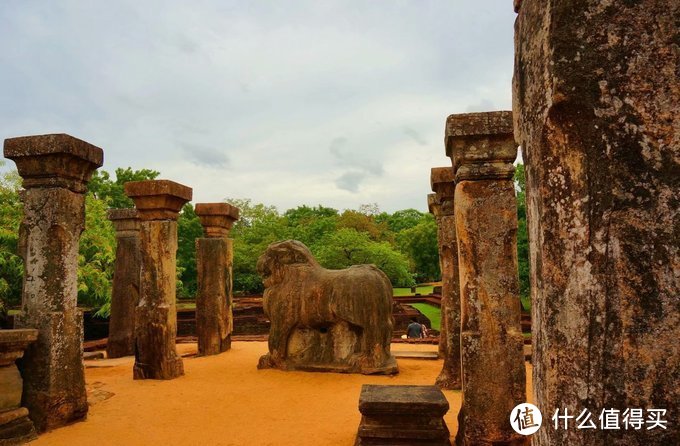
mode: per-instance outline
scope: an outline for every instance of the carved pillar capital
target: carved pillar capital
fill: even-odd
[[[514,140],[513,131],[512,111],[495,111],[493,112],[454,114],[449,116],[446,121],[446,131],[445,135],[446,155],[451,158],[456,181],[494,179],[512,179],[514,172],[514,167],[513,163],[517,155],[517,145]]]

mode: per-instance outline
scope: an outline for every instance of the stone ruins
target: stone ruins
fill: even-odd
[[[443,418],[449,409],[449,403],[440,389],[434,386],[422,386],[406,385],[392,386],[363,384],[359,401],[359,410],[362,416],[354,446],[381,445],[411,445],[434,446],[450,446],[449,430]]]
[[[454,207],[454,200],[455,186],[453,171],[450,167],[431,168],[431,188],[436,193],[428,195],[428,206],[436,221],[442,282],[441,316],[441,331],[439,341],[439,353],[444,362],[442,370],[435,383],[439,387],[445,389],[461,389],[460,324],[460,287],[458,269],[458,250],[456,238]]]
[[[327,371],[370,374],[398,374],[396,359],[390,354],[390,344],[392,336],[392,287],[386,275],[373,265],[360,265],[341,270],[329,270],[320,266],[306,246],[298,241],[291,240],[271,244],[258,261],[257,268],[265,287],[263,306],[271,321],[269,340],[269,353],[261,357],[258,368],[277,368],[285,370]]]
[[[442,279],[442,327],[439,351],[445,362],[435,385],[445,389],[463,389],[456,445],[525,445],[528,439],[511,429],[510,410],[527,399],[518,281],[517,218],[513,163],[520,145],[526,169],[527,224],[529,229],[533,333],[533,401],[543,412],[544,426],[530,439],[533,445],[680,445],[680,353],[680,277],[678,216],[680,180],[680,43],[678,30],[680,4],[677,0],[571,1],[513,0],[516,13],[513,111],[453,114],[445,122],[445,150],[452,166],[432,168],[428,207],[436,219]],[[93,172],[103,164],[103,150],[64,133],[5,139],[3,156],[14,161],[22,181],[23,218],[19,231],[19,252],[25,264],[21,311],[14,319],[16,330],[0,330],[0,444],[20,444],[43,432],[85,418],[88,411],[83,362],[83,317],[77,306],[78,245],[85,220],[85,193]],[[393,291],[387,276],[373,265],[361,265],[338,271],[322,268],[304,244],[290,240],[271,244],[257,262],[265,287],[263,306],[271,321],[267,354],[260,358],[258,368],[373,374],[398,374],[397,362],[391,352]],[[136,208],[110,210],[108,215],[116,230],[117,245],[107,357],[135,356],[133,379],[174,379],[185,372],[176,348],[176,281],[177,215],[192,198],[192,189],[166,179],[126,183],[125,190]],[[233,329],[232,275],[233,247],[228,234],[240,210],[226,203],[203,203],[195,206],[205,234],[196,241],[198,284],[196,319],[200,355],[215,355],[230,349]],[[363,386],[359,402],[362,417],[356,444],[450,444],[450,436],[443,418],[449,403],[437,386]],[[549,422],[553,412],[566,409],[575,417],[581,410],[664,410],[667,426],[657,429],[554,429]]]
[[[513,430],[509,422],[509,411],[518,404],[526,402],[526,385],[522,334],[520,324],[520,308],[516,238],[517,232],[517,209],[513,179],[514,169],[513,163],[518,153],[513,137],[511,111],[452,115],[447,118],[445,139],[447,156],[451,158],[455,175],[455,214],[461,299],[461,345],[463,402],[459,417],[458,444],[485,444],[524,445],[524,437]]]
[[[23,180],[24,217],[20,229],[19,251],[24,260],[24,275],[21,315],[15,319],[15,328],[35,328],[40,332],[37,341],[29,346],[19,363],[24,379],[23,402],[39,432],[55,428],[85,417],[88,411],[82,357],[83,322],[82,314],[77,307],[77,274],[79,238],[84,226],[85,196],[88,181],[95,170],[103,164],[103,150],[64,133],[6,139],[4,145],[4,156],[14,161]]]
[[[578,2],[526,0],[514,2],[518,14],[515,27],[515,67],[513,91],[515,133],[526,165],[527,203],[530,250],[534,349],[533,396],[540,409],[598,410],[666,409],[667,429],[554,430],[541,428],[533,437],[534,445],[581,444],[671,445],[680,443],[680,356],[677,345],[680,338],[680,235],[678,222],[680,165],[680,68],[679,31],[680,4],[677,0],[604,2],[592,0]]]
[[[107,358],[114,358],[133,355],[135,351],[135,316],[139,298],[140,262],[139,220],[135,209],[110,209],[107,214],[115,229],[117,242],[115,268],[113,279],[108,341],[107,342]]]
[[[33,423],[28,416],[28,408],[22,407],[23,379],[15,363],[16,360],[22,357],[26,348],[37,340],[39,332],[35,329],[18,329],[14,330],[0,330],[0,445],[19,444],[32,440],[37,436]]]
[[[135,360],[133,375],[135,379],[173,379],[184,374],[183,361],[176,351],[176,277],[177,219],[182,206],[192,199],[192,188],[167,180],[149,180],[125,183],[125,193],[134,201],[140,220],[140,277],[139,298],[135,320]]]
[[[198,277],[198,293],[196,297],[196,329],[198,340],[198,355],[211,355],[218,354],[231,348],[231,335],[233,330],[232,291],[233,241],[228,238],[230,229],[239,216],[239,209],[226,203],[198,203],[195,208],[195,212],[199,217],[204,230],[205,237],[196,240],[196,253]]]

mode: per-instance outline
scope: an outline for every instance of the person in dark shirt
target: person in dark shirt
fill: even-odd
[[[407,337],[410,338],[421,338],[422,336],[422,327],[415,319],[411,319],[411,323],[408,325],[407,330]]]

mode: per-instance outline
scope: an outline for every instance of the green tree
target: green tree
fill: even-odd
[[[177,295],[181,298],[194,298],[197,290],[197,273],[195,240],[203,236],[203,229],[198,216],[197,216],[191,203],[184,204],[184,206],[178,218],[178,241],[177,260],[178,278]]]
[[[313,253],[322,266],[332,269],[339,269],[358,264],[374,264],[388,276],[393,286],[398,287],[411,286],[416,283],[409,271],[408,259],[404,255],[392,248],[390,244],[383,242],[376,242],[370,238],[368,234],[360,232],[352,228],[343,228],[326,236],[323,241],[317,245]]]
[[[89,192],[86,196],[86,216],[85,227],[80,239],[78,260],[79,264],[78,273],[78,301],[79,305],[100,309],[100,315],[107,315],[111,298],[111,288],[115,258],[115,250],[116,244],[114,227],[107,218],[106,213],[108,207],[106,202],[97,199]]]
[[[525,310],[530,310],[531,306],[530,289],[530,276],[529,247],[527,226],[526,205],[526,193],[525,170],[523,164],[517,164],[514,177],[516,188],[517,212],[518,221],[517,244],[519,281],[520,289],[520,299]]]
[[[439,251],[437,235],[437,225],[434,217],[430,214],[421,214],[420,221],[415,225],[402,230],[397,234],[397,243],[401,251],[409,258],[415,278],[418,282],[432,281],[441,278],[439,259]]]
[[[124,184],[128,182],[135,181],[152,180],[157,178],[161,173],[148,169],[134,170],[129,167],[127,168],[118,168],[115,170],[116,180],[112,180],[109,173],[103,170],[95,171],[91,180],[88,185],[88,188],[95,198],[105,201],[112,208],[130,208],[134,207],[133,201],[124,194]]]
[[[332,208],[324,207],[320,205],[316,207],[309,207],[305,205],[284,212],[284,223],[289,229],[288,234],[290,238],[300,241],[310,247],[317,243],[327,234],[333,232],[337,229],[338,221],[338,211]]]
[[[263,289],[262,281],[256,270],[257,260],[270,243],[289,238],[289,229],[275,207],[262,204],[253,204],[250,199],[238,199],[230,198],[225,201],[240,209],[240,219],[235,224],[231,232],[234,243],[233,284],[234,290],[246,293],[261,293]]]
[[[425,214],[415,209],[406,209],[404,210],[400,210],[390,214],[383,212],[376,217],[376,220],[381,223],[386,223],[391,232],[398,233],[404,230],[412,228],[421,222]]]
[[[21,292],[23,277],[23,260],[17,255],[18,235],[18,229],[24,213],[18,192],[21,186],[21,180],[15,169],[0,175],[0,307],[4,308],[19,305],[21,301]],[[0,167],[4,166],[4,161],[0,161]]]

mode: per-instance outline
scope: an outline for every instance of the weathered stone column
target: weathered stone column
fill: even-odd
[[[135,339],[134,333],[135,321],[135,313],[139,297],[140,263],[139,220],[136,209],[110,209],[107,216],[112,222],[116,231],[117,248],[112,290],[111,307],[109,322],[109,333],[107,345],[107,358],[114,358],[133,355]]]
[[[458,267],[458,250],[457,246],[454,210],[454,199],[455,185],[452,167],[431,168],[431,187],[435,194],[428,195],[428,204],[431,204],[430,210],[435,216],[437,224],[440,264],[442,277],[441,328],[439,350],[440,356],[444,358],[444,367],[434,383],[442,389],[461,389],[460,327],[460,287]]]
[[[605,408],[622,411],[641,407],[645,423],[638,429],[596,429],[540,429],[534,436],[534,445],[586,444],[591,445],[680,445],[680,359],[677,346],[680,335],[680,235],[679,203],[680,177],[680,54],[678,35],[680,4],[677,0],[600,1],[526,0],[515,3],[519,11],[515,27],[516,47],[513,101],[517,141],[522,146],[527,178],[527,203],[531,268],[532,312],[534,351],[533,388],[536,405],[551,418],[557,408],[574,415],[587,408],[596,419]],[[650,428],[648,409],[665,409],[666,428]]]
[[[229,232],[233,224],[239,218],[239,209],[226,203],[200,203],[195,206],[195,211],[203,225],[205,237],[196,240],[196,254],[198,277],[198,290],[196,302],[196,329],[198,340],[198,349],[199,355],[214,355],[230,349],[231,343],[231,334],[233,330],[232,298],[232,271],[233,257],[232,240],[228,238]]]
[[[183,363],[176,351],[176,278],[177,220],[180,210],[192,197],[192,188],[167,180],[149,180],[125,183],[125,193],[134,201],[140,220],[140,289],[135,321],[135,362],[133,372],[134,379],[172,379],[184,374]]]
[[[463,391],[463,405],[459,414],[459,428],[456,444],[475,445],[489,445],[493,444],[516,445],[523,444],[524,437],[514,432],[509,421],[510,414],[515,405],[526,401],[526,385],[521,326],[516,239],[517,227],[517,211],[513,175],[517,148],[513,139],[511,111],[452,115],[448,117],[446,125],[446,152],[452,159],[455,176],[455,215],[459,257],[461,304]]]
[[[22,314],[14,320],[16,328],[35,328],[39,330],[38,341],[29,346],[19,364],[24,377],[23,405],[27,407],[38,431],[55,428],[85,417],[88,409],[86,396],[82,355],[83,323],[82,314],[77,307],[77,278],[79,239],[84,226],[86,185],[95,169],[103,164],[103,150],[66,134],[52,134],[8,139],[4,141],[4,156],[15,161],[23,182],[24,217],[20,229],[20,254],[24,260],[24,279],[22,295]]]

